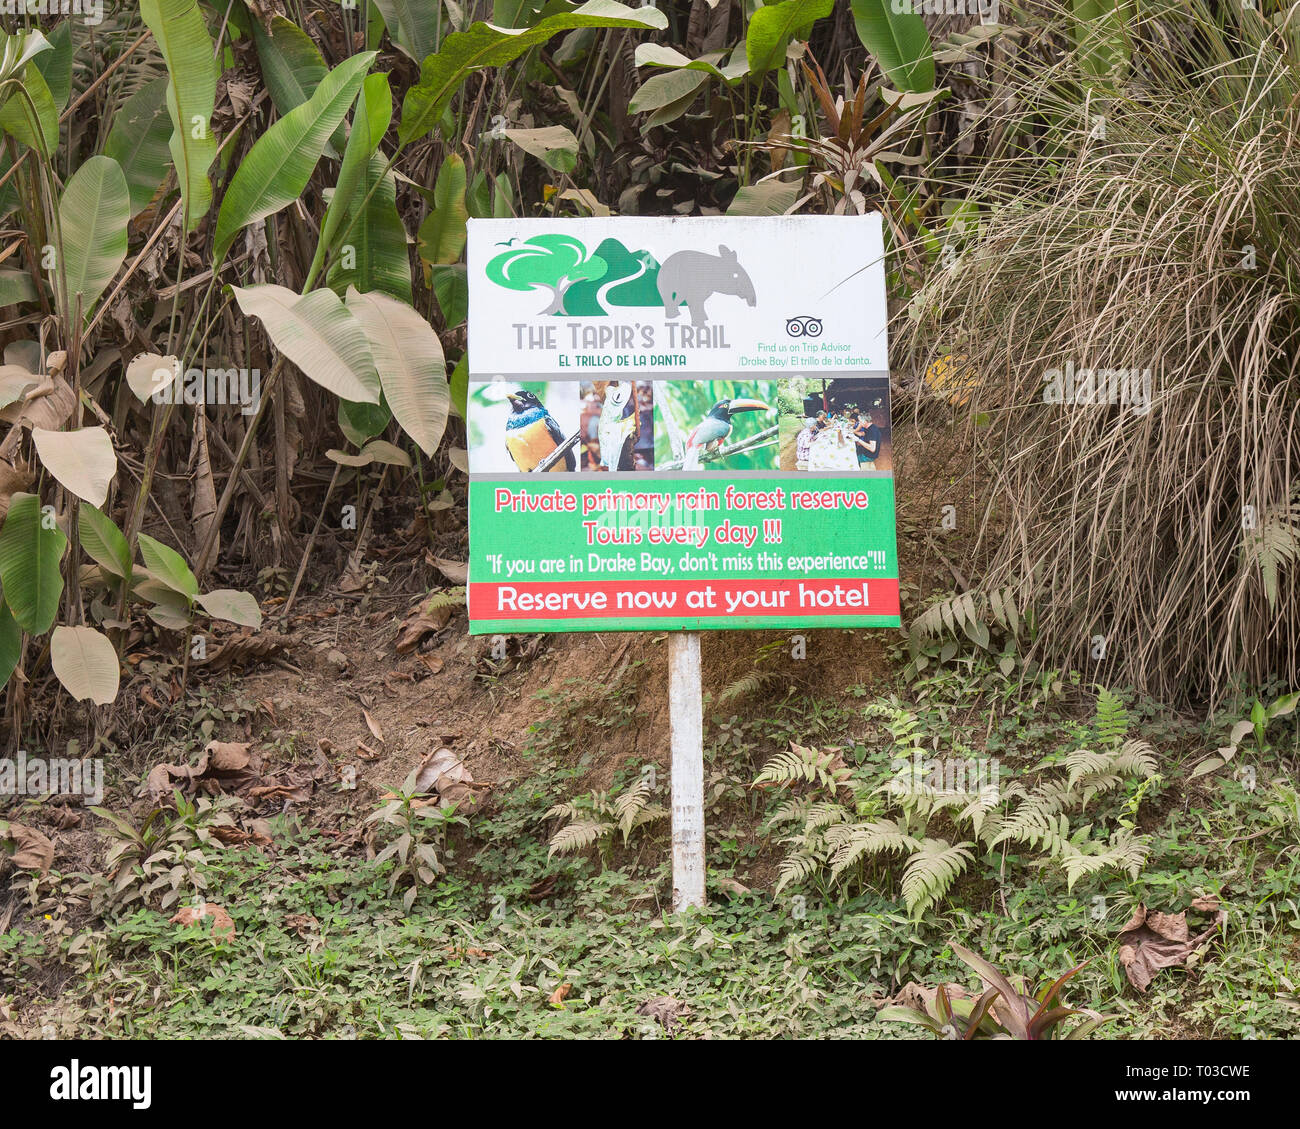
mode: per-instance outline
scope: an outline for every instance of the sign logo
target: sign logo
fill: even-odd
[[[580,240],[564,233],[544,233],[519,242],[517,236],[495,245],[508,248],[490,259],[485,269],[488,280],[510,290],[549,292],[549,301],[538,316],[608,317],[615,308],[662,307],[666,318],[676,319],[685,305],[693,327],[707,324],[706,300],[717,294],[743,298],[751,308],[756,305],[755,288],[735,251],[720,243],[717,254],[691,250],[675,252],[660,263],[649,250],[631,250],[615,238],[605,238],[591,254]]]
[[[821,320],[810,315],[802,315],[786,319],[786,334],[793,338],[804,337],[819,337],[823,331],[823,325]]]

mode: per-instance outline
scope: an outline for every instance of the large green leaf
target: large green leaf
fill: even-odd
[[[43,466],[64,487],[79,498],[96,507],[103,506],[117,466],[117,459],[110,436],[103,427],[95,426],[69,431],[57,431],[33,428],[32,439]]]
[[[55,674],[66,690],[77,700],[89,700],[98,705],[109,705],[115,700],[120,681],[120,667],[117,653],[111,642],[104,634],[89,626],[61,626],[54,628],[50,642],[50,660]]]
[[[131,554],[126,538],[110,518],[91,504],[78,507],[78,520],[79,542],[83,550],[106,571],[119,578],[128,578],[133,570]]]
[[[59,111],[43,74],[33,61],[26,67],[21,84],[25,94],[16,92],[0,108],[0,126],[22,144],[34,149],[48,158],[57,147],[59,134]]]
[[[329,69],[314,42],[301,28],[281,15],[275,15],[272,21],[270,35],[263,29],[259,21],[253,22],[253,35],[263,76],[278,112],[283,116],[309,99]]]
[[[784,65],[788,45],[794,39],[806,39],[814,22],[830,14],[834,0],[783,0],[779,3],[765,5],[757,10],[751,18],[746,34],[746,58],[750,73],[759,76]]]
[[[359,403],[343,399],[339,399],[337,418],[340,429],[349,441],[359,447],[363,446],[368,440],[382,433],[391,422],[392,414],[382,399],[379,404]]]
[[[543,6],[543,0],[493,0],[491,21],[496,27],[511,28],[523,28],[532,25]]]
[[[862,43],[877,60],[892,84],[899,90],[922,93],[934,89],[935,67],[929,33],[918,10],[896,12],[892,0],[852,0],[851,6],[856,30]]]
[[[726,214],[740,216],[777,216],[785,214],[800,196],[800,182],[787,183],[777,179],[770,179],[740,189],[727,209]]]
[[[279,114],[283,116],[309,99],[329,69],[314,41],[298,26],[281,15],[272,18],[270,36],[258,20],[253,21],[253,34],[264,79]],[[341,122],[330,139],[330,156],[336,156],[343,151],[347,138],[346,128]]]
[[[336,185],[327,207],[313,260],[304,290],[311,290],[326,251],[331,248],[352,203],[356,197],[357,188],[391,121],[392,99],[388,76],[383,73],[366,76],[362,85],[352,126],[347,142]]]
[[[6,685],[21,656],[21,632],[6,602],[0,602],[0,687]]]
[[[169,143],[171,124],[166,108],[167,77],[161,77],[144,85],[125,102],[114,117],[104,148],[105,155],[116,160],[126,176],[130,197],[132,218],[150,204],[166,177],[171,163]]]
[[[18,141],[48,155],[57,142],[58,130],[57,124],[58,112],[45,78],[36,66],[28,67],[28,63],[43,54],[50,54],[55,47],[40,31],[32,30],[10,35],[0,32],[0,127],[12,134]],[[53,140],[47,136],[51,113],[53,117]]]
[[[104,155],[90,157],[68,181],[58,206],[63,249],[62,276],[69,313],[74,308],[80,292],[83,317],[88,317],[105,289],[123,263],[127,252],[130,215],[130,194],[125,175],[116,161]]]
[[[636,66],[651,66],[676,70],[698,70],[722,79],[733,85],[749,73],[749,65],[743,51],[734,50],[726,65],[719,65],[727,52],[721,51],[711,52],[696,59],[692,59],[668,45],[651,42],[638,44],[635,54]]]
[[[205,594],[197,595],[197,602],[211,617],[256,629],[262,626],[262,614],[255,597],[245,591],[230,589],[217,589]]]
[[[505,130],[506,138],[529,154],[540,160],[549,167],[564,173],[571,173],[576,168],[578,157],[578,139],[567,126],[559,124],[534,128]]]
[[[468,292],[467,269],[463,263],[450,265],[434,265],[430,267],[430,280],[438,306],[443,316],[446,327],[450,329],[465,322],[468,311]]]
[[[628,109],[634,113],[659,110],[685,102],[680,108],[684,113],[700,89],[709,79],[709,74],[698,69],[683,69],[653,75],[643,83],[629,101]],[[661,120],[655,124],[667,124]]]
[[[410,303],[412,295],[407,233],[396,208],[396,183],[392,173],[385,173],[386,160],[377,154],[369,162],[339,243],[339,254],[332,264],[328,277],[329,286],[337,293],[343,293],[349,285],[363,291],[381,290]]]
[[[39,496],[17,492],[12,497],[0,534],[0,581],[3,585],[5,600],[19,626],[30,634],[39,635],[50,629],[57,612],[64,585],[59,565],[68,540],[55,523],[43,514]]]
[[[378,292],[364,293],[349,288],[346,299],[347,307],[361,324],[369,340],[386,401],[399,424],[427,455],[433,455],[446,427],[450,401],[444,353],[437,335],[423,317],[410,306]]]
[[[38,291],[30,273],[26,271],[4,269],[0,268],[0,308],[26,301],[35,301],[38,296]]]
[[[418,64],[437,49],[439,30],[446,31],[448,26],[447,18],[442,11],[441,0],[374,0],[376,7],[380,10],[393,42]]]
[[[502,65],[512,62],[532,47],[542,44],[561,31],[591,27],[620,27],[638,29],[663,29],[668,25],[665,15],[653,7],[634,9],[610,0],[589,0],[577,9],[548,16],[529,29],[506,30],[481,22],[474,23],[465,31],[448,35],[438,52],[423,59],[420,82],[409,90],[404,101],[399,139],[403,145],[426,134],[436,126],[457,90],[469,75],[485,67]]]
[[[457,261],[466,243],[468,211],[466,204],[466,165],[459,155],[452,153],[447,156],[439,170],[434,190],[433,208],[420,227],[418,234],[419,252],[422,259],[432,264],[449,264]]]
[[[144,534],[139,534],[138,542],[144,562],[153,578],[175,592],[192,601],[198,596],[198,582],[182,556],[166,545]]]
[[[208,171],[218,150],[212,126],[217,80],[213,43],[197,0],[140,0],[141,17],[153,34],[170,76],[166,100],[173,127],[169,146],[177,171],[188,231],[194,229],[211,206],[212,192]]]
[[[336,395],[358,402],[375,403],[379,401],[379,379],[365,331],[334,292],[321,288],[301,297],[284,287],[269,284],[245,288],[230,287],[243,313],[260,319],[273,343],[311,379]]]
[[[42,73],[57,109],[61,112],[67,105],[70,98],[72,82],[72,66],[74,53],[71,34],[72,20],[64,20],[51,31],[48,40],[52,49],[34,56],[35,65]]]
[[[323,79],[309,99],[272,125],[257,141],[237,169],[221,205],[214,240],[214,261],[220,264],[241,228],[273,213],[295,201],[305,189],[331,135],[350,109],[375,54],[368,52],[348,58]]]
[[[39,30],[29,30],[10,35],[0,32],[0,83],[19,76],[28,62],[41,53],[53,50],[54,45]]]

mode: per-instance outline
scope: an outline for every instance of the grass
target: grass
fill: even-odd
[[[988,489],[975,499],[981,593],[1010,589],[1022,617],[1036,618],[1036,655],[1055,664],[1084,665],[1101,645],[1108,673],[1167,701],[1221,704],[1241,671],[1257,684],[1277,672],[1291,685],[1299,681],[1300,476],[1299,382],[1292,362],[1300,321],[1294,282],[1300,178],[1293,146],[1300,26],[1294,10],[1265,18],[1255,8],[1178,0],[1144,6],[1126,24],[1125,66],[1110,80],[1088,73],[1079,54],[1030,48],[1010,54],[1001,90],[989,92],[990,131],[1003,142],[972,179],[959,160],[950,184],[977,217],[977,233],[948,268],[933,272],[897,325],[900,348],[919,372],[936,356],[955,356],[972,390],[959,413],[972,464],[988,471]],[[1044,19],[1062,29],[1073,26],[1078,10],[1049,0]]]
[[[667,915],[666,832],[654,824],[603,850],[548,859],[546,808],[584,791],[601,748],[573,745],[573,721],[593,716],[594,686],[558,690],[529,750],[530,774],[500,791],[491,810],[450,834],[442,855],[449,873],[418,891],[408,913],[389,884],[392,867],[287,822],[272,853],[204,846],[204,898],[227,909],[238,932],[232,943],[175,924],[149,899],[100,918],[91,912],[92,886],[75,874],[13,880],[23,910],[0,942],[0,995],[31,1033],[140,1037],[665,1037],[666,1031],[636,1009],[653,996],[671,995],[691,1008],[675,1037],[918,1037],[912,1028],[876,1022],[878,1005],[909,981],[974,984],[948,946],[955,939],[1035,982],[1089,961],[1069,987],[1067,1002],[1120,1016],[1099,1037],[1294,1037],[1300,1030],[1299,816],[1269,777],[1296,764],[1294,719],[1239,755],[1259,770],[1255,788],[1228,772],[1186,778],[1231,719],[1201,727],[1128,693],[1129,726],[1159,750],[1163,783],[1137,807],[1138,827],[1153,840],[1150,858],[1137,880],[1112,872],[1084,877],[1070,892],[1059,870],[1011,853],[999,860],[982,856],[934,909],[911,921],[898,898],[897,868],[878,867],[839,889],[815,881],[771,896],[780,837],[759,831],[780,796],[748,786],[763,763],[791,739],[839,749],[856,773],[886,769],[892,750],[871,709],[882,698],[865,690],[836,702],[772,692],[759,709],[732,702],[708,724],[707,791],[712,900],[708,914]],[[1048,680],[1048,699],[1036,701],[988,662],[963,660],[886,689],[919,717],[928,738],[962,745],[1021,767],[1052,760],[1090,733],[1093,696],[1079,678]],[[1218,893],[1229,910],[1227,929],[1197,968],[1161,972],[1145,997],[1127,986],[1113,939],[1138,902],[1175,912],[1205,893]],[[612,771],[611,793],[643,777],[634,757]],[[612,729],[631,724],[633,714],[617,709],[598,714]],[[715,880],[731,874],[753,890],[725,893]]]

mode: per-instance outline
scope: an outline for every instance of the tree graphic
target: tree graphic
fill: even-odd
[[[565,297],[565,313],[574,316],[600,316],[609,314],[607,307],[663,307],[656,283],[659,264],[648,251],[629,251],[618,239],[606,238],[596,248],[595,257],[604,261],[608,269],[599,278],[584,280],[575,284]]]
[[[585,246],[573,237],[562,234],[544,234],[533,237],[490,260],[485,271],[489,280],[512,290],[524,291],[539,289],[552,291],[552,300],[540,315],[566,314],[565,295],[575,282],[602,279],[609,265],[597,255],[588,256]]]

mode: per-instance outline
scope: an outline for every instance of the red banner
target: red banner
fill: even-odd
[[[583,619],[608,617],[683,618],[718,615],[789,617],[833,615],[899,616],[899,584],[897,579],[852,578],[826,579],[701,579],[620,581],[616,580],[499,583],[470,582],[468,594],[469,617],[482,620],[533,619],[541,615],[554,619]]]

